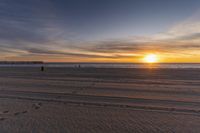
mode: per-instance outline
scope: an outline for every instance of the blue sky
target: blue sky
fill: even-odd
[[[162,40],[163,45],[159,44],[161,48],[159,52],[166,48],[170,48],[169,44],[165,44],[171,40],[177,40],[174,49],[169,49],[165,54],[175,52],[180,53],[185,52],[181,49],[183,44],[180,44],[181,38],[185,37],[188,40],[184,42],[191,41],[191,37],[198,37],[198,31],[192,28],[192,32],[181,31],[185,28],[191,31],[190,26],[198,22],[200,4],[200,0],[0,0],[0,50],[1,60],[31,60],[58,61],[110,61],[114,61],[122,58],[142,56],[143,53],[149,49],[154,52],[157,51],[152,49],[153,46]],[[198,46],[198,44],[192,44],[192,46]],[[198,50],[199,46],[194,49]]]

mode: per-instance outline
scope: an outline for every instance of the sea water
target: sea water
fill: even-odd
[[[20,63],[15,64],[13,63],[10,64],[8,63],[4,64],[0,64],[0,67],[42,67],[40,66],[49,67],[63,67],[84,68],[177,68],[175,69],[182,68],[200,68],[200,63],[162,63],[148,64],[130,63],[39,63],[35,64],[27,63],[20,64]]]

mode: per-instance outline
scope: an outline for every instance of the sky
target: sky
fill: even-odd
[[[132,62],[140,63],[146,54],[156,54],[159,58],[159,62],[200,62],[200,0],[0,0],[0,60],[7,61],[35,61],[58,62]]]

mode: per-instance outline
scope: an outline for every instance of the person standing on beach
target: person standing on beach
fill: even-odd
[[[44,66],[41,66],[41,71],[44,71]]]

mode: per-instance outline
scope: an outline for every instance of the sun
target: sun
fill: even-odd
[[[144,62],[147,63],[154,63],[158,62],[158,58],[156,54],[149,54],[144,57]]]

